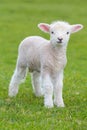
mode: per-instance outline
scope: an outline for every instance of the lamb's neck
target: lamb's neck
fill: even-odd
[[[61,70],[62,68],[63,70],[67,62],[66,53],[66,47],[62,46],[55,47],[55,48],[51,45],[50,44],[49,50],[50,60],[51,58],[50,62],[51,60],[50,64],[52,65],[53,71],[54,73],[56,71],[57,72]]]
[[[62,45],[54,47],[51,45],[51,49],[55,56],[56,53],[56,57],[58,54],[58,56],[62,54],[66,56],[66,52],[67,48],[66,46],[62,46]]]

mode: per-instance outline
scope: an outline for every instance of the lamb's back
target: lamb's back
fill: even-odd
[[[49,42],[49,41],[39,36],[30,36],[32,37],[28,37],[24,39],[21,43],[19,47],[19,58],[21,59],[22,63],[28,66],[31,72],[32,71],[36,70],[40,71],[37,69],[40,69],[40,54],[43,47],[50,43]]]

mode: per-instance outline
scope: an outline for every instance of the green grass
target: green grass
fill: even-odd
[[[1,0],[0,3],[0,130],[57,130],[87,130],[87,18],[86,20],[87,14],[87,1],[85,0],[81,1],[77,0],[70,1],[72,0],[41,0],[14,0],[16,1],[8,0]],[[16,61],[17,56],[18,46],[21,40],[30,35],[40,35],[46,38],[49,38],[49,35],[43,33],[37,28],[37,24],[41,22],[45,22],[50,23],[56,20],[64,20],[70,22],[71,24],[80,23],[84,25],[84,29],[77,33],[72,35],[69,43],[67,53],[68,59],[68,63],[65,70],[64,86],[63,93],[64,100],[66,107],[64,108],[59,108],[55,107],[51,109],[44,108],[43,103],[43,98],[36,98],[33,93],[30,78],[30,76],[28,75],[25,83],[21,85],[17,97],[13,98],[8,98],[8,89],[9,83],[15,67]]]

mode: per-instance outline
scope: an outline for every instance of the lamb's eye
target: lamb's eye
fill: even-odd
[[[52,34],[54,34],[53,30],[51,33]]]
[[[69,32],[65,33],[68,34],[69,34]]]

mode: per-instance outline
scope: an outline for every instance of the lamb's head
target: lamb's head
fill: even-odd
[[[50,33],[50,40],[52,45],[55,46],[61,46],[59,45],[64,46],[65,45],[66,46],[69,40],[70,36],[70,34],[78,31],[82,29],[83,27],[84,26],[80,24],[70,25],[69,23],[60,21],[56,21],[58,22],[55,22],[49,25],[50,24],[42,23],[38,24],[38,27],[43,31],[47,33]]]

